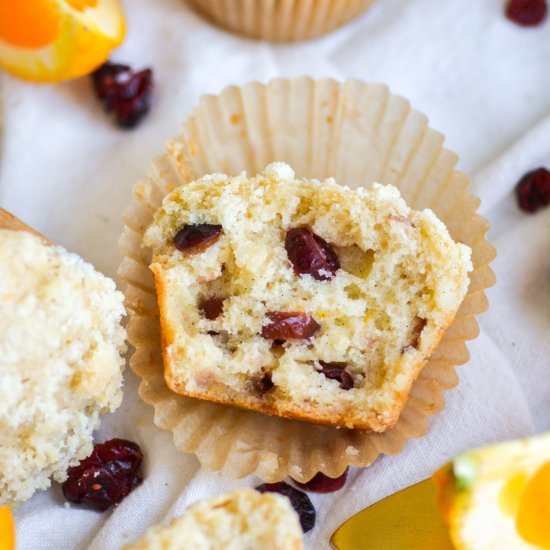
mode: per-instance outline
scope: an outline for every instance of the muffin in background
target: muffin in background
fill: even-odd
[[[167,526],[158,525],[153,527],[137,542],[124,546],[122,550],[244,550],[248,549],[277,550],[303,550],[302,530],[296,513],[286,497],[271,493],[262,494],[252,489],[244,488],[228,494],[201,501],[189,507],[181,517],[175,519]]]
[[[78,256],[59,247],[46,245],[40,238],[23,231],[0,230],[0,504],[15,505],[30,498],[36,490],[49,487],[51,478],[61,482],[65,479],[67,469],[92,452],[92,433],[99,425],[101,414],[117,409],[122,399],[121,386],[126,334],[120,322],[125,313],[122,294],[116,290],[114,282],[98,272]]]
[[[214,23],[231,31],[252,38],[276,42],[292,42],[310,39],[329,33],[357,16],[369,7],[373,0],[227,0],[223,2],[216,0],[189,0],[190,4]]]

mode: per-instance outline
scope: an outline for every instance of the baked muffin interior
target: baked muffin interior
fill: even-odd
[[[210,175],[174,190],[165,199],[145,237],[145,244],[153,248],[153,269],[160,306],[166,376],[171,389],[188,395],[310,421],[381,431],[395,422],[415,377],[451,321],[466,292],[470,267],[470,248],[453,242],[445,227],[431,211],[416,212],[407,207],[396,188],[378,184],[353,190],[329,180],[296,180],[290,166],[276,162],[255,178]]]

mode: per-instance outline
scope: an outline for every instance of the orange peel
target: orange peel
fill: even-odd
[[[0,550],[15,550],[15,525],[12,513],[9,507],[5,506],[0,507]]]

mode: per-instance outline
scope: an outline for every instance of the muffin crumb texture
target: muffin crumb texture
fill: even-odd
[[[415,211],[408,207],[395,187],[376,183],[369,188],[350,189],[330,179],[324,181],[297,179],[288,164],[273,163],[256,177],[213,174],[177,188],[166,197],[145,234],[144,243],[153,249],[152,265],[160,308],[165,375],[169,388],[181,394],[267,413],[324,424],[381,432],[395,424],[406,401],[413,382],[454,317],[468,287],[471,249],[453,241],[444,225],[431,210]]]
[[[0,434],[0,504],[15,505],[28,499],[37,490],[49,487],[51,478],[64,482],[68,468],[92,452],[92,432],[98,427],[100,414],[117,409],[120,404],[125,332],[121,325],[124,310],[122,294],[115,289],[114,282],[96,271],[79,257],[57,246],[47,246],[39,238],[22,231],[0,230]]]
[[[122,550],[180,550],[184,549],[203,550],[299,550],[303,548],[301,528],[296,514],[286,497],[274,494],[262,494],[252,489],[241,489],[228,494],[202,501],[189,507],[185,513],[166,526],[154,526],[138,542],[124,546]]]

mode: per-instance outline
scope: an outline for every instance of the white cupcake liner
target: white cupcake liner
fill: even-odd
[[[155,407],[154,421],[160,428],[172,431],[177,449],[197,456],[203,466],[239,477],[254,473],[270,483],[289,475],[304,482],[320,471],[336,478],[348,465],[369,466],[381,454],[399,454],[408,440],[426,434],[430,416],[444,409],[444,392],[458,384],[455,367],[469,360],[466,341],[475,338],[479,331],[475,316],[489,307],[484,290],[496,282],[489,264],[496,252],[485,238],[489,223],[476,213],[480,200],[468,191],[469,177],[455,170],[457,156],[442,147],[444,136],[428,127],[426,117],[411,109],[406,99],[392,95],[384,85],[302,78],[274,80],[266,85],[251,83],[241,88],[229,87],[218,96],[203,97],[182,128],[181,135],[167,144],[167,153],[153,161],[147,178],[135,186],[133,201],[125,215],[125,228],[119,244],[125,256],[118,273],[127,284],[126,296],[130,319],[128,326],[129,340],[136,347],[129,364],[142,380],[139,392],[144,401]],[[159,338],[159,321],[152,275],[148,268],[151,253],[141,246],[142,236],[164,196],[173,188],[212,172],[256,174],[271,161],[282,160],[293,166],[298,177],[316,178],[335,177],[338,182],[354,187],[378,181],[398,186],[409,205],[416,209],[431,208],[446,224],[453,238],[472,247],[474,268],[469,289],[455,319],[414,384],[407,404],[394,428],[380,434],[328,427],[263,415],[180,396],[170,391],[165,384]]]

